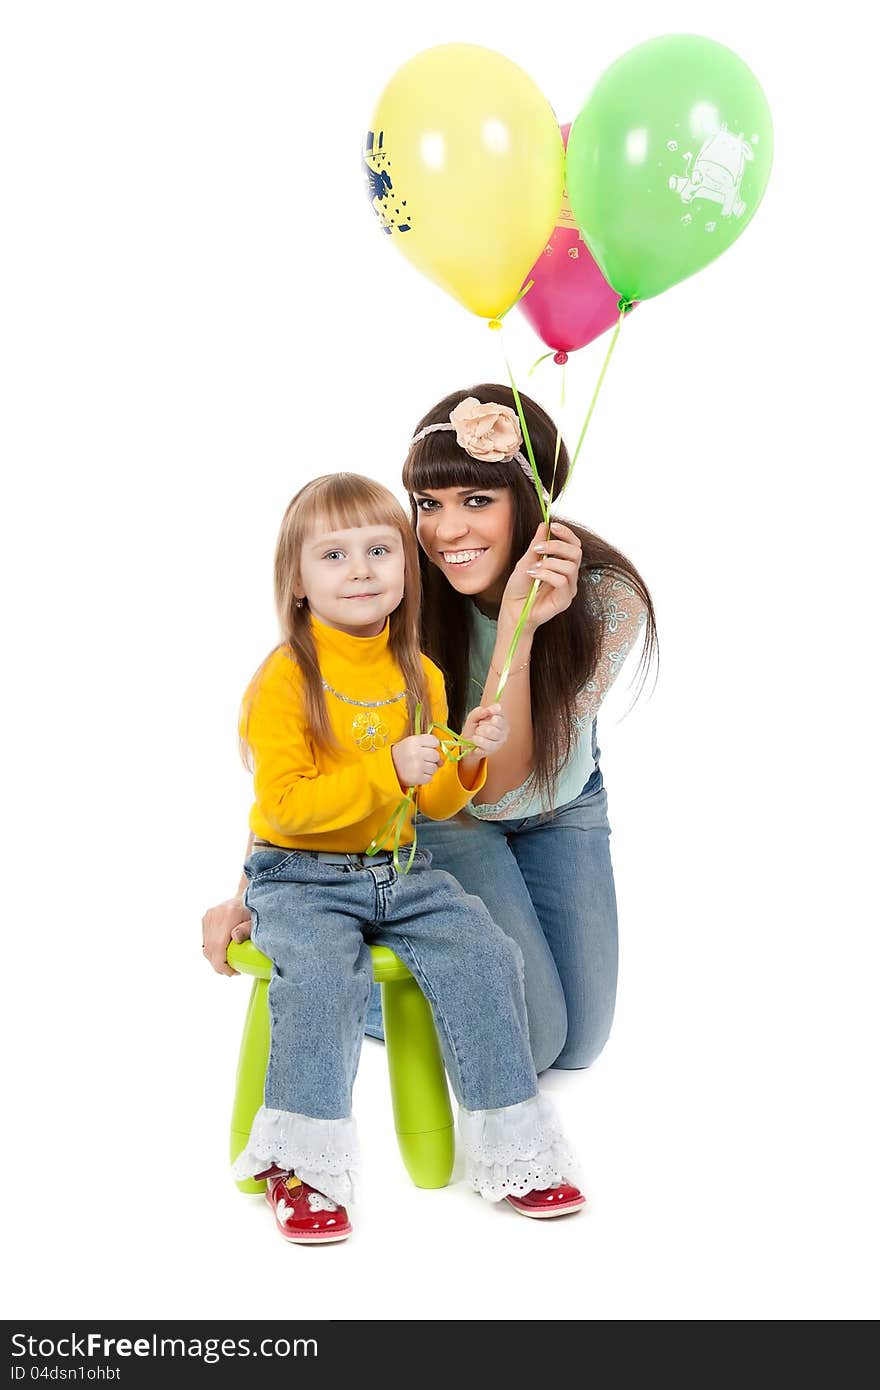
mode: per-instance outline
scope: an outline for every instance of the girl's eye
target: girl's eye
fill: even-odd
[[[344,558],[344,553],[340,550],[332,550],[324,553],[322,558],[330,560],[334,560]],[[382,545],[378,545],[370,548],[370,555],[383,555],[389,553],[389,547]]]

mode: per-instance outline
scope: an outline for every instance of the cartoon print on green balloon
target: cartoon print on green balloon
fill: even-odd
[[[752,147],[742,134],[734,136],[723,123],[720,130],[707,138],[685,177],[670,176],[668,185],[671,191],[678,193],[683,203],[691,203],[697,198],[706,199],[721,204],[722,217],[741,217],[747,206],[741,197],[741,186],[746,163],[754,160]],[[691,156],[685,154],[686,163]]]
[[[601,75],[572,126],[567,149],[566,178],[572,211],[592,254],[606,278],[624,301],[650,299],[699,271],[732,246],[755,215],[767,185],[773,159],[773,130],[769,107],[757,78],[737,55],[716,41],[688,34],[663,36],[638,45],[624,54]]]

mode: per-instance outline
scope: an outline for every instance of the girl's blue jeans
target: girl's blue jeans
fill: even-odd
[[[610,851],[606,793],[598,767],[578,797],[545,821],[539,816],[503,821],[480,821],[468,816],[439,823],[418,817],[418,844],[432,853],[434,865],[453,875],[467,893],[481,898],[490,916],[518,946],[524,959],[526,1003],[533,1056],[537,1072],[550,1067],[587,1068],[601,1052],[609,1034],[615,1006],[618,962],[617,909]],[[376,988],[368,1014],[366,1032],[382,1038],[381,1000]]]
[[[252,940],[275,964],[269,987],[270,1051],[265,1086],[265,1107],[323,1119],[348,1118],[372,983],[372,966],[368,943],[389,946],[408,967],[431,1005],[447,1071],[458,1102],[468,1110],[505,1108],[536,1096],[537,1081],[530,1048],[522,979],[522,956],[515,942],[495,925],[481,900],[469,896],[447,872],[430,868],[431,854],[420,848],[408,876],[400,876],[385,853],[364,865],[327,863],[303,851],[259,848],[244,865],[249,882],[245,902],[252,915]]]

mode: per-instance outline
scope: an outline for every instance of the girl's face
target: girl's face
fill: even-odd
[[[491,604],[499,604],[512,567],[511,558],[513,523],[513,503],[510,490],[506,489],[452,488],[418,490],[413,495],[417,510],[417,534],[419,542],[429,559],[440,568],[456,591],[471,596],[478,596]]]
[[[325,523],[317,523],[307,534],[302,551],[296,596],[307,598],[311,612],[322,623],[350,635],[364,637],[379,635],[386,619],[400,604],[404,591],[405,558],[402,537],[395,527],[381,524],[332,531]]]

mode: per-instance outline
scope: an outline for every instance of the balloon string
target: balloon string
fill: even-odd
[[[598,398],[609,364],[620,333],[621,326],[630,306],[622,303],[618,319],[593,395],[571,462],[568,477],[559,494],[560,499],[570,483]]]
[[[549,541],[551,521],[549,507],[552,497],[552,484],[546,501],[543,486],[538,470],[527,421],[509,359],[504,348],[502,339],[502,351],[523,434],[537,497],[546,529],[546,537]],[[517,647],[529,616],[539,593],[541,579],[534,579],[513,634],[497,685],[493,703],[499,701],[506,686]],[[557,427],[557,434],[553,481],[561,446],[561,428]]]
[[[532,365],[528,373],[529,377],[531,377],[539,365],[549,357],[554,356],[554,352],[553,350],[539,357]]]
[[[537,597],[541,581],[535,578],[516,626],[499,678],[493,701],[494,704],[499,701],[506,686],[512,663],[521,635]],[[547,537],[549,538],[550,530],[548,522],[547,531]]]
[[[551,501],[551,505],[554,498],[555,482],[562,440],[561,425],[557,424],[557,428],[553,470],[549,491]],[[560,419],[561,412],[565,405],[565,374],[567,365],[564,361],[561,366]]]
[[[550,522],[548,506],[543,494],[543,487],[538,470],[527,422],[519,393],[508,357],[502,341],[502,351],[521,426],[533,479],[544,522],[549,528]]]
[[[547,528],[546,539],[550,538],[550,521],[549,506],[554,500],[554,486],[561,446],[561,427],[557,425],[557,432],[552,479],[549,491],[549,504],[544,501],[543,488],[537,467],[520,396],[515,383],[509,360],[504,352],[505,362],[527,448],[532,473],[543,518]],[[560,499],[570,482],[620,331],[623,320],[632,305],[621,299],[619,316],[575,451],[570,463],[568,476],[559,494]],[[499,700],[506,685],[518,643],[537,597],[541,581],[535,578],[515,629],[500,676],[494,699]],[[564,405],[565,380],[563,363],[562,400]]]
[[[417,837],[416,825],[413,823],[413,837],[411,853],[405,869],[401,869],[399,853],[403,827],[410,806],[417,807],[417,791],[414,785],[408,787],[404,796],[397,805],[390,819],[370,842],[366,851],[368,858],[379,852],[390,836],[392,837],[392,856],[395,869],[405,874],[409,871],[415,852]],[[414,713],[414,734],[418,736],[421,732],[422,704],[417,702]]]
[[[552,476],[549,490],[551,505],[554,498],[555,481],[561,449],[562,438],[561,429],[561,425],[557,425],[555,449]]]
[[[506,309],[493,317],[489,322],[489,326],[493,328],[499,328],[508,313],[521,301],[534,285],[534,280],[529,280],[523,287],[517,296]]]
[[[401,866],[400,855],[402,836],[410,808],[417,812],[419,788],[413,785],[408,788],[389,819],[369,843],[366,853],[369,858],[381,851],[390,838],[393,864],[398,873],[405,875],[409,872],[416,852],[418,835],[414,819],[412,823],[412,839],[406,864]],[[436,728],[447,737],[440,740],[440,747],[447,761],[458,762],[469,753],[476,751],[476,744],[460,736],[443,724],[431,722],[424,732]],[[422,704],[417,703],[414,714],[414,735],[421,734]]]

